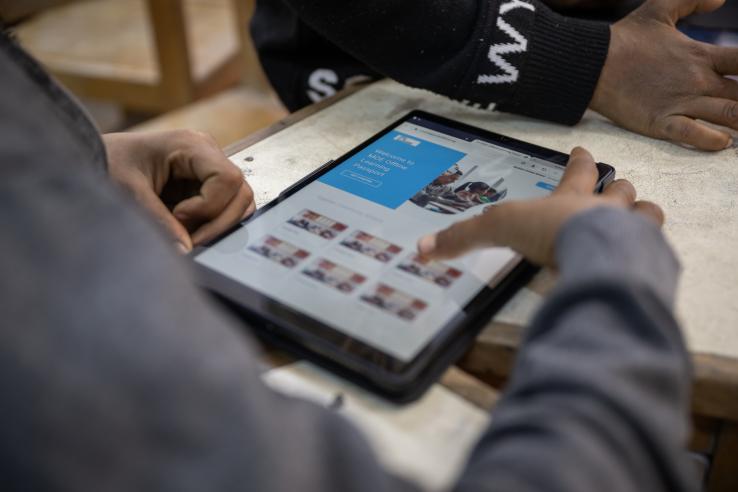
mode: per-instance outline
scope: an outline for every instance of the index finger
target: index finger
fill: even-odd
[[[488,211],[484,214],[458,222],[443,230],[420,238],[417,245],[418,251],[423,258],[438,260],[457,257],[478,248],[489,246],[494,244],[487,218]]]
[[[569,161],[560,183],[554,193],[592,194],[595,189],[599,175],[595,161],[592,155],[586,150],[580,147],[577,147],[572,150]]]
[[[510,235],[510,224],[515,224],[520,214],[520,204],[515,202],[507,202],[490,208],[480,215],[458,222],[439,232],[422,237],[418,242],[418,251],[422,257],[437,260],[454,258],[476,249],[495,246],[505,246]]]

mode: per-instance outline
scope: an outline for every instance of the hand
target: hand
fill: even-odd
[[[107,148],[110,176],[132,194],[167,230],[181,251],[188,252],[193,246],[207,242],[251,214],[255,208],[252,191],[238,168],[228,160],[211,137],[203,133],[191,131],[170,131],[151,133],[128,133],[108,134],[103,137]]]
[[[653,137],[690,145],[703,150],[722,150],[732,145],[732,138],[727,132],[709,127],[697,119],[738,130],[738,83],[724,76],[738,74],[738,48],[720,47],[694,41],[677,31],[675,24],[681,18],[691,14],[713,11],[723,5],[724,0],[650,0],[613,26],[609,53],[591,103],[592,108],[625,128]]]
[[[627,209],[645,215],[659,225],[663,225],[664,217],[662,210],[652,202],[636,201],[636,191],[630,182],[623,180],[614,181],[600,196],[593,193],[598,179],[598,171],[593,157],[584,149],[576,148],[572,152],[567,168],[557,189],[549,197],[528,201],[510,201],[491,207],[481,215],[455,224],[439,233],[421,238],[418,244],[418,251],[424,257],[431,259],[443,259],[457,257],[474,249],[497,246],[510,247],[534,263],[544,266],[555,267],[555,243],[562,226],[575,215],[590,209],[603,206]]]

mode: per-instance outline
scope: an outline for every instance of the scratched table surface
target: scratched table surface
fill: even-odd
[[[278,195],[280,191],[328,161],[340,156],[413,109],[421,109],[566,153],[579,144],[589,149],[599,161],[610,163],[617,169],[618,176],[635,182],[641,197],[662,204],[667,216],[666,233],[681,259],[684,268],[676,310],[684,328],[691,352],[738,359],[738,147],[715,153],[704,153],[640,136],[623,130],[596,114],[589,112],[578,126],[571,128],[507,114],[473,109],[425,91],[411,89],[391,81],[383,81],[371,85],[262,140],[248,140],[231,148],[231,158],[244,172],[255,191],[258,205],[262,205]],[[538,304],[532,296],[517,297],[516,311],[534,311]]]

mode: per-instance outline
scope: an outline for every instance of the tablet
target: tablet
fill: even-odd
[[[200,283],[239,312],[259,336],[292,352],[311,359],[360,384],[398,401],[417,397],[470,346],[481,327],[534,270],[509,248],[492,248],[449,261],[427,261],[416,254],[416,240],[505,201],[544,197],[557,187],[569,156],[427,113],[414,111],[346,154],[301,180],[236,228],[210,244],[192,252]],[[599,163],[600,187],[614,178],[614,168]]]

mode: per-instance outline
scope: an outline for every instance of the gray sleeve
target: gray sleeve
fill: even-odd
[[[314,405],[284,398],[266,389],[261,383],[253,349],[242,325],[227,316],[196,290],[186,267],[151,224],[109,184],[87,168],[65,173],[43,160],[32,161],[24,179],[0,181],[0,272],[0,399],[0,490],[185,492],[254,490],[259,491],[402,491],[410,488],[381,469],[360,433],[341,418]],[[7,162],[0,150],[0,162]]]
[[[561,272],[560,285],[530,326],[506,394],[494,412],[492,426],[477,447],[457,490],[604,492],[634,490],[674,492],[696,490],[685,450],[688,428],[690,369],[682,337],[671,310],[680,267],[657,227],[634,214],[610,209],[596,209],[573,218],[558,237],[557,254]]]

